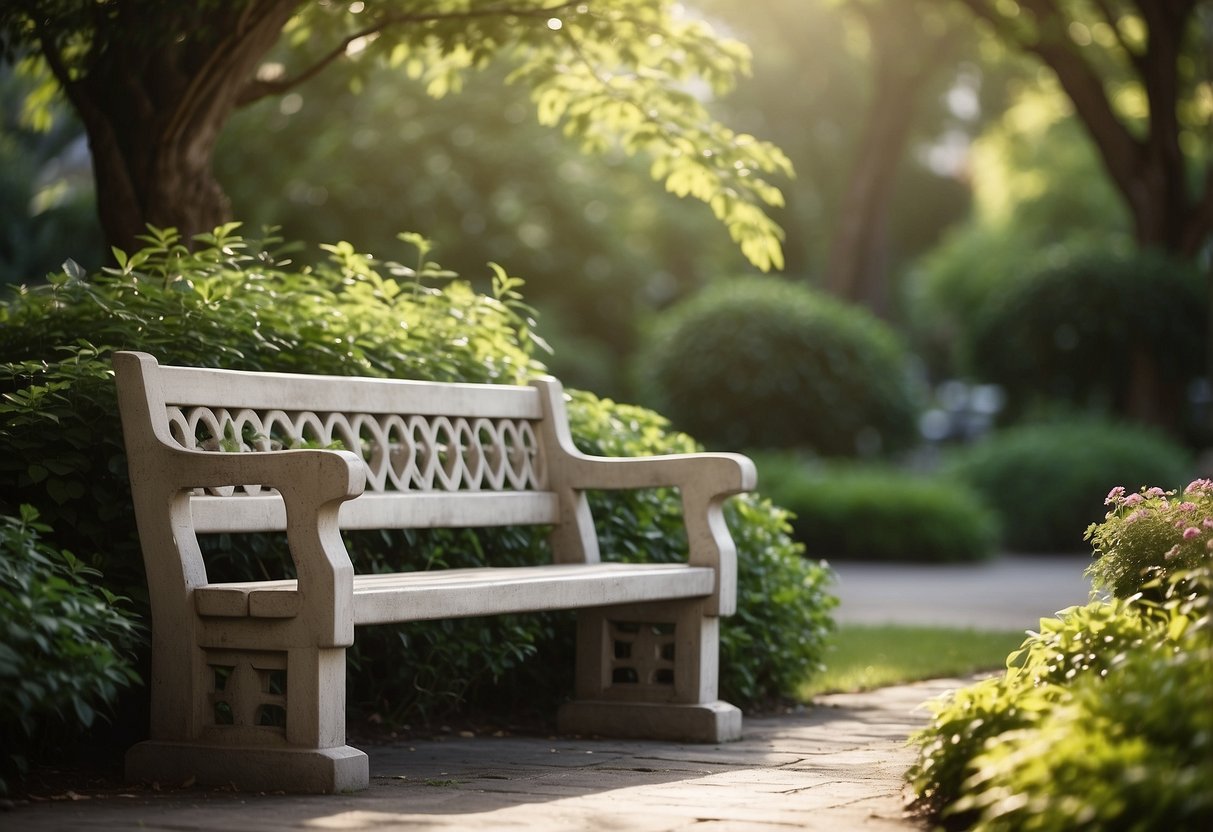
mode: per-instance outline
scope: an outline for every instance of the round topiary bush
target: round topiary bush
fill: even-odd
[[[990,296],[975,319],[970,368],[977,377],[999,384],[1007,393],[1009,414],[1013,416],[1058,402],[1108,413],[1137,413],[1161,423],[1182,412],[1187,385],[1204,371],[1208,330],[1208,305],[1202,278],[1193,265],[1153,252],[1130,253],[1090,252],[1031,273]]]
[[[936,477],[926,477],[886,466],[863,464],[821,466],[793,455],[760,454],[756,456],[761,491],[776,504],[791,511],[793,535],[811,556],[829,559],[916,562],[958,562],[982,560],[993,556],[998,540],[998,518],[971,489],[962,483]]]
[[[1146,428],[1090,419],[1071,421],[1025,425],[998,431],[983,442],[956,451],[947,463],[951,474],[972,485],[999,515],[1005,547],[1024,552],[1066,552],[1083,550],[1083,536],[1089,525],[1105,515],[1104,497],[1115,485],[1133,489],[1144,483],[1159,482],[1181,488],[1190,478],[1191,459],[1185,450],[1164,436]]]
[[[907,447],[916,438],[916,404],[907,373],[904,349],[890,329],[869,314],[802,285],[772,278],[744,278],[716,284],[666,311],[657,322],[639,358],[638,375],[648,400],[675,424],[710,445],[723,448],[802,448],[827,456],[871,455]]]

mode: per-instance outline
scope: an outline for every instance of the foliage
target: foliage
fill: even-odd
[[[54,541],[105,567],[108,584],[139,601],[146,598],[108,359],[112,350],[136,347],[169,363],[249,369],[508,383],[520,383],[543,368],[533,354],[532,322],[518,292],[520,280],[493,266],[494,296],[483,296],[428,258],[432,243],[415,235],[402,235],[419,253],[413,265],[379,261],[342,243],[324,247],[329,259],[304,269],[288,265],[273,239],[254,243],[225,226],[187,250],[174,232],[152,232],[148,247],[133,254],[117,253],[118,266],[87,277],[73,264],[43,287],[22,287],[0,310],[0,350],[3,384],[1,443],[12,450],[0,464],[0,507],[26,499],[55,520]],[[572,647],[572,623],[557,616],[506,617],[364,629],[351,652],[351,700],[391,720],[434,715],[464,702],[509,706],[513,700],[538,707],[537,689],[558,698],[568,687],[566,654]],[[728,509],[742,559],[743,613],[730,621],[723,686],[743,702],[781,693],[815,666],[830,609],[827,570],[803,562],[787,534],[782,512],[750,499]],[[547,556],[541,528],[348,534],[351,556],[360,571],[530,563]],[[596,497],[605,550],[623,556],[682,554],[676,533],[678,502],[671,494],[643,497]],[[668,434],[656,414],[579,396],[572,404],[575,438],[603,450],[640,453],[692,446],[689,439]],[[206,543],[207,567],[213,580],[249,580],[280,571],[281,542],[273,537],[241,534]],[[764,651],[730,647],[747,640],[771,646]],[[404,652],[410,661],[383,663],[383,659]]]
[[[1145,382],[1158,410],[1173,413],[1180,410],[1188,383],[1203,373],[1209,325],[1201,277],[1193,265],[1150,251],[1124,256],[1103,251],[1083,254],[1048,266],[1002,286],[1002,290],[988,296],[974,323],[972,370],[977,377],[999,384],[1007,393],[1009,410],[1015,415],[1052,402],[1064,402],[1076,408],[1114,413],[1127,412]]]
[[[1024,425],[1000,430],[976,444],[955,450],[947,462],[948,474],[970,484],[999,515],[1004,545],[1014,550],[1030,552],[1074,551],[1080,548],[1083,532],[1102,512],[1099,500],[1091,495],[1106,493],[1114,484],[1157,481],[1179,483],[1189,479],[1191,460],[1183,449],[1164,436],[1148,429],[1087,418]]]
[[[1211,681],[1208,618],[1189,604],[1186,612],[1165,612],[1118,600],[1110,604],[1097,602],[1068,611],[1010,656],[1006,674],[963,689],[935,705],[931,725],[913,738],[920,755],[908,775],[921,801],[956,824],[975,829],[1070,829],[1085,825],[1101,828],[1199,828],[1213,810],[1204,785],[1213,770],[1206,699]],[[1129,819],[1144,821],[1142,826],[1119,826]]]
[[[1152,579],[1166,580],[1177,571],[1188,571],[1213,564],[1213,480],[1199,479],[1190,483],[1182,492],[1152,487],[1128,494],[1122,485],[1112,489],[1104,503],[1110,507],[1103,522],[1089,526],[1086,535],[1099,559],[1087,570],[1096,588],[1108,590],[1117,597],[1126,598],[1139,591],[1142,584]]]
[[[938,377],[974,374],[973,354],[981,310],[1026,276],[1083,257],[1086,251],[1128,253],[1132,246],[1129,222],[1109,183],[1100,173],[1096,154],[1061,102],[1061,93],[1047,82],[1021,90],[1010,103],[1002,117],[975,138],[969,167],[974,203],[971,218],[948,229],[940,243],[917,261],[908,277],[905,299],[913,343]]]
[[[1098,152],[1104,171],[1132,215],[1135,242],[1144,247],[1158,247],[1180,255],[1194,256],[1207,245],[1213,224],[1207,211],[1213,192],[1207,173],[1211,158],[1209,128],[1213,114],[1201,101],[1210,78],[1207,57],[1210,40],[1208,4],[1192,0],[1163,3],[1147,0],[1092,4],[1059,0],[1033,0],[1029,3],[1006,3],[999,0],[956,0],[973,14],[1004,48],[1035,58],[1052,72]]]
[[[955,481],[918,475],[888,466],[864,465],[815,465],[801,457],[766,454],[758,456],[761,489],[774,503],[791,511],[794,535],[812,556],[830,559],[857,559],[883,561],[949,562],[982,560],[993,555],[998,533],[996,515],[969,490]]]
[[[132,220],[168,226],[172,216],[118,217],[112,178],[124,167],[132,175],[122,184],[142,198],[166,188],[165,196],[185,197],[166,176],[147,178],[141,170],[153,156],[195,190],[185,192],[219,206],[221,193],[209,173],[212,143],[236,108],[262,98],[284,94],[338,61],[351,68],[350,88],[361,89],[375,66],[385,65],[422,82],[432,98],[460,91],[468,76],[496,62],[510,70],[506,80],[529,88],[540,123],[559,129],[588,153],[617,152],[646,159],[652,176],[670,192],[704,201],[751,262],[763,270],[782,267],[781,231],[763,210],[782,203],[782,195],[769,178],[791,174],[789,160],[774,146],[724,126],[709,114],[702,94],[723,95],[750,66],[750,53],[744,45],[715,33],[703,19],[685,14],[671,1],[631,0],[555,4],[542,0],[513,0],[481,7],[458,0],[332,4],[254,0],[237,7],[213,2],[167,6],[147,0],[123,3],[68,0],[45,7],[12,2],[0,9],[0,41],[8,58],[25,55],[27,65],[48,71],[46,88],[60,90],[82,114],[97,156],[98,195],[107,230]],[[132,108],[107,92],[124,83],[146,92],[145,109]],[[159,210],[188,212],[188,207],[170,198]],[[182,141],[182,124],[204,139]]]
[[[934,703],[931,724],[912,738],[919,755],[907,775],[920,803],[953,826],[980,830],[1104,828],[1108,829],[1203,828],[1213,819],[1213,799],[1206,786],[1213,773],[1213,711],[1206,706],[1213,686],[1213,618],[1210,614],[1213,568],[1206,564],[1195,569],[1174,572],[1163,579],[1146,574],[1129,596],[1068,609],[1047,620],[1007,659],[1006,673],[960,690]]]
[[[64,119],[57,120],[53,129],[47,132],[34,131],[20,122],[20,111],[27,85],[9,68],[0,63],[0,284],[16,282],[26,277],[43,275],[56,269],[63,257],[62,240],[70,239],[93,256],[94,265],[100,264],[102,246],[92,200],[92,185],[80,156],[86,152],[77,126]]]
[[[527,296],[539,309],[543,335],[555,348],[548,365],[565,383],[602,393],[623,391],[625,382],[617,356],[633,350],[640,310],[657,300],[680,294],[720,269],[742,270],[746,262],[705,212],[679,210],[676,197],[654,190],[645,165],[616,153],[589,159],[556,133],[533,122],[526,89],[502,85],[503,71],[486,70],[469,78],[460,95],[430,101],[422,84],[386,67],[371,71],[362,95],[348,95],[346,73],[326,73],[292,95],[290,107],[268,99],[235,115],[216,151],[216,168],[237,215],[251,222],[274,222],[290,240],[356,239],[383,257],[405,257],[408,249],[394,237],[400,227],[425,227],[432,238],[460,241],[441,256],[444,266],[474,279],[487,259],[506,263],[527,276]]]
[[[742,278],[716,284],[662,313],[636,363],[645,389],[658,410],[668,414],[674,424],[712,445],[729,448],[799,448],[830,456],[872,455],[904,448],[914,440],[916,404],[906,370],[906,353],[892,331],[871,315],[804,286],[769,278]]]
[[[13,776],[19,778],[46,744],[72,736],[91,726],[98,717],[98,708],[112,705],[123,689],[139,681],[128,656],[139,629],[119,597],[89,582],[101,576],[67,551],[55,549],[41,539],[51,529],[38,521],[38,512],[30,505],[22,505],[16,515],[0,515],[0,680],[5,692],[0,704],[0,795],[11,789]]]

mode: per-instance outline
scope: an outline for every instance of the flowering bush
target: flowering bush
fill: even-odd
[[[1109,590],[1118,597],[1125,598],[1141,590],[1142,585],[1154,579],[1165,579],[1176,571],[1193,569],[1213,563],[1213,479],[1196,479],[1181,492],[1152,487],[1131,493],[1119,485],[1111,490],[1104,502],[1110,507],[1103,523],[1090,525],[1085,535],[1099,559],[1087,570],[1096,588]]]

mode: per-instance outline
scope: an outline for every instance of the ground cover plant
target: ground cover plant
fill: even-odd
[[[998,539],[998,517],[964,480],[922,475],[889,465],[836,462],[827,465],[802,455],[755,452],[761,492],[792,513],[792,533],[813,557],[899,562],[960,562],[984,560],[993,556]]]
[[[890,685],[922,680],[970,676],[974,673],[999,670],[1004,666],[1007,653],[1023,641],[1023,633],[942,627],[843,624],[826,640],[825,671],[806,682],[799,690],[799,697],[806,701],[818,694],[869,690]]]
[[[70,263],[44,285],[20,288],[0,306],[0,442],[8,451],[0,461],[0,513],[10,514],[23,501],[41,512],[47,545],[73,551],[82,562],[105,571],[105,586],[132,599],[133,610],[146,617],[146,591],[130,499],[109,357],[116,349],[141,349],[170,364],[516,384],[543,370],[517,279],[493,265],[490,294],[482,294],[429,258],[430,242],[405,234],[418,253],[412,264],[379,261],[344,242],[323,247],[329,258],[312,267],[293,267],[280,240],[246,240],[228,225],[196,240],[192,251],[173,231],[151,231],[144,250],[117,254],[117,265],[90,275]],[[364,629],[350,653],[350,702],[388,722],[432,718],[462,707],[524,704],[544,713],[571,688],[572,621],[538,614]],[[732,502],[727,513],[738,546],[741,611],[722,627],[722,693],[743,706],[790,692],[820,661],[823,640],[831,625],[828,568],[806,558],[788,534],[786,513],[752,495]],[[545,529],[506,528],[349,535],[347,543],[360,572],[482,565],[491,550],[499,567],[546,559]],[[670,559],[683,557],[676,495],[655,492],[593,495],[605,555]],[[699,447],[652,412],[573,392],[569,408],[575,439],[587,451],[632,454],[686,451]],[[273,536],[239,535],[205,543],[211,579],[236,580],[281,572],[282,542]],[[383,661],[384,656],[403,656],[409,661]]]
[[[1208,544],[1213,523],[1206,497],[1213,489],[1211,480],[1196,480],[1180,493],[1143,494],[1143,501],[1128,501],[1122,487],[1107,496],[1110,509],[1104,522],[1090,530],[1101,559],[1090,569],[1097,589],[1113,590],[1110,600],[1096,600],[1041,621],[1041,628],[1008,657],[1005,674],[963,689],[935,703],[931,724],[912,739],[919,756],[907,775],[920,805],[950,827],[984,830],[1157,829],[1202,829],[1213,823],[1213,713],[1209,698],[1213,685],[1213,551]],[[1171,568],[1175,553],[1156,535],[1133,536],[1118,533],[1140,521],[1151,524],[1150,515],[1133,515],[1137,505],[1165,497],[1196,508],[1177,508],[1180,540],[1200,542],[1203,554],[1191,568]],[[1136,582],[1127,580],[1119,562],[1138,564]]]

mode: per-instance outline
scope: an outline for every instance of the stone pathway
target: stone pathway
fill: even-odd
[[[371,787],[353,795],[295,796],[196,789],[136,789],[28,805],[0,814],[0,830],[160,830],[212,832],[289,830],[584,830],[732,832],[791,830],[908,830],[925,828],[903,812],[903,774],[913,756],[904,739],[927,720],[924,700],[965,682],[946,680],[895,687],[867,693],[823,696],[815,707],[788,715],[746,719],[743,740],[719,746],[569,738],[505,737],[457,737],[370,747]]]

